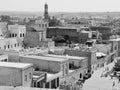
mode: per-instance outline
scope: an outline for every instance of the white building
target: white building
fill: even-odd
[[[13,25],[8,25],[8,29],[10,32],[10,37],[17,37],[20,42],[22,42],[26,34],[26,26],[24,25],[20,25],[17,24]]]
[[[7,62],[8,60],[8,55],[6,54],[0,54],[0,62]]]
[[[4,62],[0,62],[0,86],[26,86],[30,87],[31,85],[32,80],[33,70],[32,66],[34,65],[30,64],[18,63]]]
[[[0,38],[0,49],[5,50],[15,49],[23,47],[21,46],[23,45],[19,42],[18,42],[17,38]]]

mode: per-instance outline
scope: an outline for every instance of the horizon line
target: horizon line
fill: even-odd
[[[120,13],[120,11],[72,11],[74,12],[70,11],[49,11],[49,13]],[[44,13],[44,11],[17,11],[13,10],[13,11],[12,10],[8,10],[4,11],[0,10],[0,12],[22,12],[31,13]]]

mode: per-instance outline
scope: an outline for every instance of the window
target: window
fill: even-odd
[[[39,24],[39,27],[41,27],[41,24]]]
[[[115,50],[117,50],[117,44],[115,47]]]
[[[8,50],[10,48],[9,44],[8,46]]]
[[[82,73],[80,73],[80,78],[82,78]]]
[[[64,63],[62,66],[63,75],[64,77]]]
[[[4,45],[4,49],[6,49],[6,45]]]
[[[22,37],[22,34],[20,32],[20,37]]]
[[[4,59],[5,63],[7,60],[8,59]]]
[[[42,28],[44,28],[44,24],[42,24]]]
[[[46,29],[47,28],[47,24],[45,24]]]
[[[23,32],[23,36],[24,38],[24,34]]]
[[[17,34],[15,34],[15,37],[17,37]]]
[[[19,44],[18,42],[18,46],[19,48]]]
[[[31,79],[31,73],[29,73],[29,79]]]
[[[12,37],[11,33],[10,36],[11,37]]]
[[[14,37],[14,34],[12,34],[12,37]]]
[[[27,75],[25,75],[25,81],[27,81]]]
[[[16,47],[16,43],[14,46]]]

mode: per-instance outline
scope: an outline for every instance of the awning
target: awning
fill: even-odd
[[[107,55],[101,52],[96,52],[96,56],[99,57],[105,56]]]

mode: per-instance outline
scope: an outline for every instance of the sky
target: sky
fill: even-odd
[[[43,12],[44,10],[44,4],[47,2],[49,8],[49,12],[109,12],[107,11],[112,12],[116,12],[116,11],[120,12],[120,0],[0,0],[0,11],[21,11],[36,12]]]

